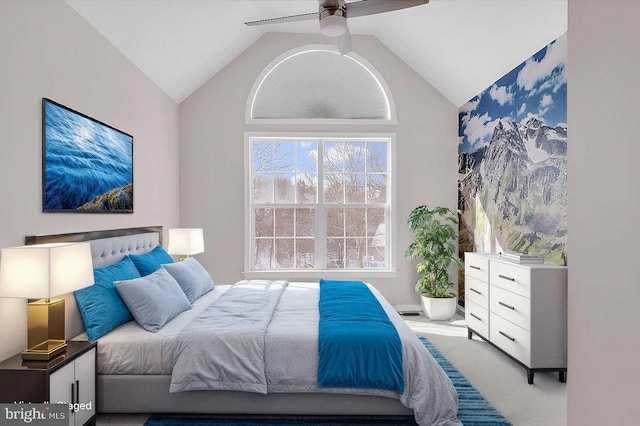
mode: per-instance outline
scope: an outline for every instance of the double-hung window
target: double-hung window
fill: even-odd
[[[392,136],[313,137],[248,135],[248,213],[247,217],[248,235],[247,265],[250,271],[287,270],[360,270],[387,271],[392,269],[390,219],[392,194],[391,175]]]

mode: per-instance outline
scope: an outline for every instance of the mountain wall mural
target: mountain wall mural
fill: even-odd
[[[485,252],[516,251],[544,256],[546,263],[566,265],[567,211],[567,144],[566,103],[566,33],[540,50],[459,109],[459,200],[460,228],[459,249],[461,253],[466,251]]]

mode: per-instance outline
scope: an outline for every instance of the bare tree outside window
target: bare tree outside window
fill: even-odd
[[[254,254],[253,269],[355,269],[388,268],[388,246],[386,230],[388,210],[388,170],[389,140],[365,140],[289,139],[283,138],[251,138],[251,201],[253,216],[252,249]],[[324,254],[324,259],[317,259],[318,250]],[[316,235],[318,228],[323,235]]]

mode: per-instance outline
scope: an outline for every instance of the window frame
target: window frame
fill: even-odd
[[[395,153],[396,137],[395,133],[381,132],[301,132],[265,132],[253,131],[245,132],[244,151],[244,205],[245,209],[244,238],[245,255],[244,275],[247,279],[273,276],[283,279],[311,278],[315,279],[323,277],[328,278],[337,277],[348,278],[352,275],[354,279],[392,277],[396,277],[396,220]],[[378,207],[382,204],[387,208],[385,230],[388,247],[386,268],[348,269],[326,269],[326,242],[316,245],[322,249],[316,251],[316,259],[322,259],[322,265],[325,269],[253,269],[255,264],[254,255],[255,223],[254,212],[255,208],[252,202],[252,183],[251,178],[252,168],[251,159],[252,151],[251,142],[252,138],[277,138],[290,139],[303,138],[321,140],[327,139],[334,140],[361,140],[365,141],[378,140],[383,140],[389,143],[387,163],[387,189],[389,196],[387,203],[374,204],[370,207]],[[299,204],[291,205],[301,209],[307,206],[323,209],[342,206],[348,208],[348,204],[336,203],[324,204],[321,199],[322,193],[318,192],[318,201],[314,204]],[[325,242],[327,238],[324,220],[316,220],[315,231],[316,238],[320,235],[324,236]],[[326,210],[315,216],[326,218]],[[322,179],[323,172],[318,168],[318,180]],[[274,208],[288,206],[284,204],[274,204]]]

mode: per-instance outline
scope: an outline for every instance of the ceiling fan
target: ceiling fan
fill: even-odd
[[[343,55],[351,51],[351,37],[346,18],[351,18],[387,12],[427,4],[430,0],[362,0],[347,3],[343,0],[318,0],[319,6],[318,12],[313,12],[279,17],[254,21],[245,22],[245,25],[250,26],[307,20],[318,18],[322,34],[333,38],[338,49]]]

